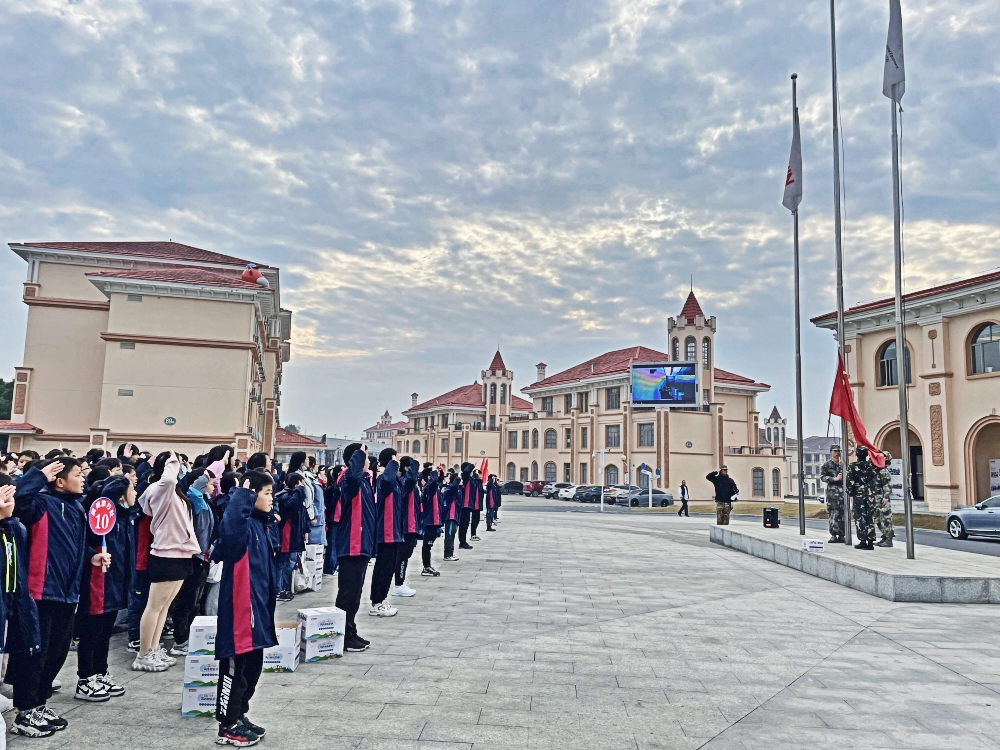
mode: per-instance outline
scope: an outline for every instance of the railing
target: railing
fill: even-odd
[[[726,455],[760,455],[783,456],[785,452],[780,448],[773,447],[767,448],[757,448],[749,446],[727,446],[724,451]]]

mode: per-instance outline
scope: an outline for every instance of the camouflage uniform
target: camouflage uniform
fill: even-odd
[[[826,505],[829,518],[829,529],[831,536],[831,541],[838,540],[845,536],[844,523],[844,509],[845,505],[842,481],[835,481],[836,477],[843,472],[843,464],[830,460],[821,467],[821,478],[826,484]]]
[[[882,536],[881,544],[887,542],[891,544],[894,534],[891,500],[892,496],[892,480],[890,468],[891,455],[885,451],[886,466],[879,470],[879,503],[875,515],[875,522]]]
[[[853,514],[856,525],[859,543],[873,545],[876,538],[876,532],[874,520],[874,512],[881,500],[879,470],[866,458],[850,465],[848,472],[848,493],[853,499]]]

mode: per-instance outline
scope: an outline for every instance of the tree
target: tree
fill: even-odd
[[[294,424],[289,424],[285,426],[286,430],[293,433],[298,434],[300,433],[300,427]]]

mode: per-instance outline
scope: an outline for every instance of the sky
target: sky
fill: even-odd
[[[0,5],[0,228],[3,241],[173,240],[282,267],[282,304],[294,311],[292,361],[286,366],[280,419],[316,434],[357,435],[388,409],[397,419],[416,391],[422,400],[475,380],[499,347],[519,389],[534,381],[535,363],[545,361],[550,374],[610,350],[639,344],[667,351],[666,318],[678,315],[691,282],[706,314],[718,317],[716,365],[773,385],[757,402],[765,416],[775,404],[794,428],[791,216],[780,204],[791,137],[791,73],[798,73],[804,167],[801,231],[805,432],[824,435],[835,362],[834,339],[807,319],[835,308],[829,4],[824,0],[328,0],[291,3],[224,0],[8,0]],[[1000,266],[1000,96],[1000,4],[992,0],[903,0],[906,79],[903,121],[906,287],[913,289]],[[888,0],[838,0],[837,35],[844,148],[846,285],[848,304],[892,293],[890,103],[881,93]],[[8,334],[0,355],[0,376],[21,363],[26,308],[20,300],[25,264],[7,249],[0,256],[0,310]]]

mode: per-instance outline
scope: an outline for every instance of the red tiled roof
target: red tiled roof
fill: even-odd
[[[26,423],[18,423],[7,420],[0,420],[0,433],[13,432],[35,432],[39,430],[33,425]]]
[[[714,368],[714,378],[715,382],[766,388],[770,388],[769,384],[754,381],[753,379],[742,376],[718,368]]]
[[[982,284],[1000,281],[1000,270],[989,273],[955,281],[904,294],[903,299],[904,304],[908,302],[955,290],[977,286]],[[894,297],[888,297],[858,305],[845,310],[845,315],[873,310],[894,305]],[[836,319],[836,311],[811,318],[811,322],[817,324],[821,321]]]
[[[533,411],[533,404],[525,399],[512,395],[511,407],[512,411],[524,411],[528,412]]]
[[[474,382],[473,384],[462,386],[435,398],[417,405],[403,412],[405,414],[413,412],[448,406],[460,406],[481,408],[485,407],[481,384]]]
[[[685,318],[689,324],[693,324],[696,316],[700,316],[705,317],[701,307],[692,290],[688,296],[679,317]]]
[[[265,288],[254,283],[246,282],[239,278],[197,268],[177,267],[137,270],[118,270],[87,274],[88,278],[111,278],[130,279],[199,285],[236,288],[241,289],[252,289],[256,291],[265,291]]]
[[[487,369],[490,371],[503,371],[507,369],[501,355],[499,349],[498,349],[490,365]]]
[[[280,445],[310,447],[324,446],[324,443],[290,431],[284,428],[278,427],[275,433],[275,443]]]
[[[368,428],[364,431],[365,433],[377,431],[395,430],[393,431],[405,430],[410,423],[404,421],[388,424],[380,423]]]
[[[250,261],[209,251],[175,242],[149,241],[133,241],[131,242],[34,242],[22,243],[28,247],[117,255],[144,256],[159,259],[237,265],[247,265]]]

